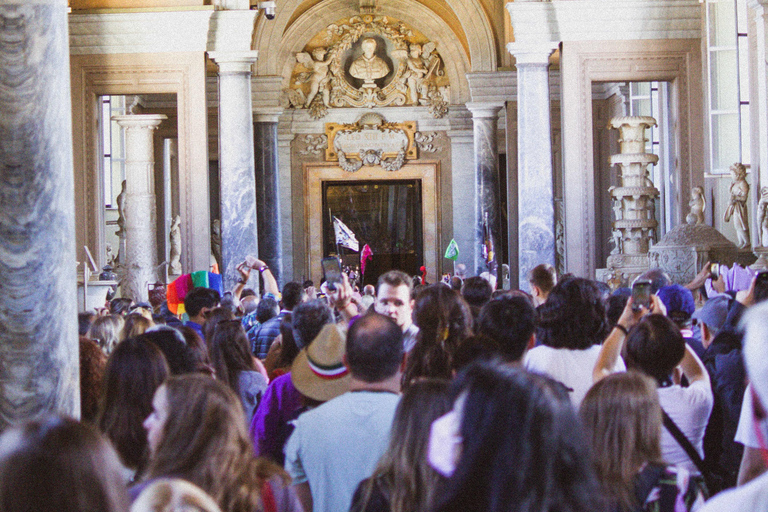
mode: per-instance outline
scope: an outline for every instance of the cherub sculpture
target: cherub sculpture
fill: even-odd
[[[308,108],[318,93],[322,90],[322,98],[323,104],[327,107],[329,106],[330,96],[329,80],[330,82],[329,69],[330,65],[333,59],[332,55],[325,59],[327,52],[326,48],[319,47],[312,50],[312,55],[306,52],[301,52],[296,55],[297,61],[312,71],[306,80],[310,81],[310,90],[305,102],[305,108]]]
[[[689,215],[693,221],[688,223],[699,224],[704,224],[704,212],[706,209],[706,201],[704,195],[704,189],[700,186],[695,186],[691,191],[691,198],[688,204],[690,208],[690,212]]]
[[[409,101],[413,104],[418,105],[420,98],[426,98],[428,94],[428,81],[434,73],[436,68],[439,63],[439,57],[431,55],[436,47],[436,43],[430,42],[422,46],[419,44],[411,44],[409,48],[409,55],[406,61],[407,69],[404,76],[407,85]]]

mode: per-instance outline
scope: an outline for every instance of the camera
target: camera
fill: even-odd
[[[265,1],[258,1],[258,9],[263,10],[265,15],[268,20],[271,20],[275,18],[276,1],[272,0]]]

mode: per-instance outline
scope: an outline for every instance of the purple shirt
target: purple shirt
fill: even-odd
[[[293,386],[290,372],[273,380],[268,386],[252,419],[250,427],[250,433],[257,456],[268,456],[283,466],[285,456],[283,451],[284,447],[294,428],[289,422],[297,418],[303,410],[302,394]]]

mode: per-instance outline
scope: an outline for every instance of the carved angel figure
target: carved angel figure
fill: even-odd
[[[691,192],[691,198],[689,202],[690,214],[695,221],[694,224],[704,224],[704,212],[706,209],[706,201],[704,195],[704,189],[700,186],[695,186]]]
[[[419,44],[411,44],[409,48],[409,55],[406,61],[407,69],[404,75],[408,90],[409,101],[413,104],[418,105],[421,100],[428,98],[428,81],[434,73],[440,58],[432,54],[436,47],[436,43],[430,42],[422,46]]]
[[[734,226],[737,235],[739,248],[743,249],[748,247],[750,243],[749,236],[748,216],[746,203],[748,198],[750,186],[746,181],[746,169],[744,165],[740,163],[735,163],[730,169],[732,176],[732,183],[730,189],[731,198],[724,215],[724,221],[728,222],[733,218]]]
[[[761,235],[761,245],[764,247],[768,247],[768,187],[762,187],[760,199],[757,207],[758,219]]]
[[[333,55],[324,60],[327,52],[326,48],[319,47],[312,50],[312,56],[305,52],[301,52],[296,55],[297,60],[307,68],[312,70],[311,75],[307,78],[310,82],[310,90],[304,105],[307,109],[322,88],[322,96],[323,104],[328,108],[330,99],[329,74],[329,67],[333,59]]]

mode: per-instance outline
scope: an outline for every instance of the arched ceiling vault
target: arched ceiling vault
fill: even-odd
[[[444,61],[446,71],[451,87],[451,103],[461,103],[469,100],[468,84],[465,76],[469,71],[469,61],[464,48],[460,45],[452,31],[442,19],[423,5],[405,0],[388,0],[385,12],[379,13],[404,22],[423,33],[427,38],[437,43],[437,48]],[[356,6],[354,10],[340,2],[328,1],[317,4],[308,10],[289,27],[279,44],[273,47],[268,56],[278,66],[276,74],[284,78],[284,86],[287,86],[296,62],[294,56],[298,52],[302,51],[309,40],[329,25],[341,19],[360,14]],[[259,61],[264,58],[265,53],[261,51]]]

